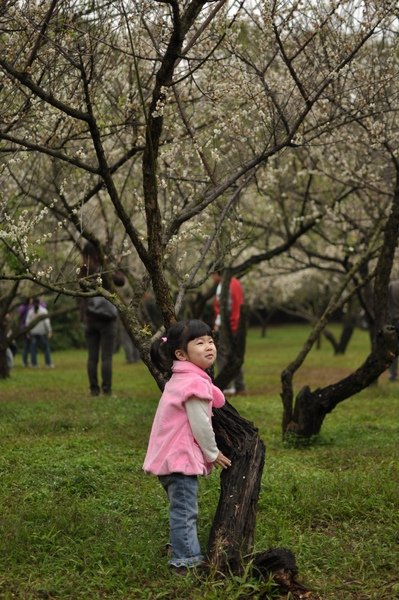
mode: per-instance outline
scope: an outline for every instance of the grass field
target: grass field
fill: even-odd
[[[54,353],[55,369],[22,369],[18,355],[10,380],[0,381],[0,599],[140,599],[231,600],[245,598],[244,592],[252,591],[254,600],[261,594],[259,585],[248,576],[221,579],[171,576],[162,551],[167,540],[167,503],[157,479],[144,475],[141,467],[159,392],[143,364],[127,365],[121,352],[114,357],[114,397],[91,398],[87,393],[84,350]],[[242,415],[255,423],[266,445],[267,455],[258,510],[256,551],[276,546],[288,547],[296,554],[300,579],[317,592],[322,600],[392,600],[399,598],[398,457],[399,384],[389,383],[384,373],[379,384],[346,401],[327,417],[318,444],[300,449],[288,448],[281,442],[281,402],[279,396],[279,378],[282,368],[294,357],[308,333],[305,326],[273,327],[263,339],[257,330],[250,330],[245,368],[248,395],[231,400]],[[364,359],[368,350],[367,333],[358,330],[345,356],[334,357],[327,341],[309,356],[296,382],[298,389],[305,383],[318,388],[348,373]],[[209,478],[200,479],[200,537],[205,547],[218,498],[219,473],[215,471]],[[269,599],[279,597],[268,583]]]

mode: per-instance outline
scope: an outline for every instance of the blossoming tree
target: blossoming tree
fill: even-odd
[[[278,155],[284,163],[285,150],[314,145],[330,132],[343,128],[356,117],[371,79],[364,75],[378,49],[371,42],[389,28],[395,16],[393,1],[329,0],[323,3],[287,1],[161,0],[90,2],[83,0],[51,0],[39,4],[25,0],[6,3],[0,13],[0,25],[4,33],[0,45],[1,98],[0,113],[1,189],[0,194],[1,244],[18,261],[18,271],[4,267],[2,281],[29,280],[61,294],[81,297],[102,294],[117,306],[119,313],[152,374],[162,383],[148,358],[149,332],[138,319],[138,305],[150,285],[166,327],[180,316],[187,291],[200,287],[217,264],[245,270],[286,251],[325,217],[328,202],[314,211],[314,204],[292,202],[289,227],[282,211],[274,250],[262,246],[260,230],[242,220],[250,214],[267,225],[270,198],[257,191],[273,174],[269,166]],[[210,556],[216,562],[236,562],[252,543],[264,448],[253,427],[228,409],[216,416],[218,434],[233,454],[234,467],[222,476],[222,498],[211,535]],[[103,272],[95,278],[79,278],[80,253],[85,239],[95,244],[102,258]],[[123,267],[132,291],[128,304],[114,289],[102,286],[109,270]],[[232,485],[239,475],[242,486]],[[225,494],[231,485],[235,493]]]

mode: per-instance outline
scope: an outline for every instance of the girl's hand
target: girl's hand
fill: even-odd
[[[224,456],[220,451],[216,459],[213,464],[224,469],[225,469],[231,466],[231,460],[225,456]]]

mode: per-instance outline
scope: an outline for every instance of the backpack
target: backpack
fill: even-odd
[[[101,296],[96,296],[88,299],[87,306],[87,312],[90,316],[95,317],[101,320],[111,320],[116,318],[118,314],[117,308],[108,300]]]

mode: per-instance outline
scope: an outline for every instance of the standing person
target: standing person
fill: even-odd
[[[23,330],[26,326],[26,319],[28,312],[32,305],[32,298],[26,297],[23,301],[19,306],[18,309],[19,329]],[[30,349],[31,341],[30,332],[24,334],[23,338],[22,359],[23,366],[28,367],[30,363],[29,362]]]
[[[88,353],[87,370],[91,396],[98,396],[101,390],[104,395],[112,395],[112,361],[117,331],[117,310],[109,301],[101,297],[84,299],[81,305],[81,319],[85,325],[85,335]],[[81,278],[102,273],[102,267],[98,252],[94,245],[88,242],[83,249],[83,266],[80,273]],[[122,273],[118,272],[112,275],[113,282],[118,286],[124,285],[125,279]],[[98,373],[98,366],[101,355],[101,389],[99,384]],[[105,276],[103,282],[104,288],[108,287]]]
[[[214,465],[224,468],[231,466],[231,461],[219,451],[211,424],[212,408],[222,406],[225,401],[222,392],[213,384],[208,371],[216,360],[217,353],[210,326],[199,320],[179,321],[169,329],[166,336],[154,342],[151,348],[151,358],[155,366],[162,372],[171,376],[166,384],[155,415],[143,468],[145,472],[156,475],[169,497],[169,544],[171,552],[169,564],[177,574],[186,574],[187,570],[201,564],[203,559],[197,533],[198,504],[197,499],[198,475],[208,475]]]
[[[41,346],[44,352],[45,360],[45,366],[52,369],[54,365],[52,362],[49,340],[52,335],[52,329],[49,317],[41,319],[41,320],[30,329],[30,342],[31,364],[32,367],[37,367],[37,352],[38,346]],[[47,308],[41,304],[39,298],[34,298],[33,303],[26,316],[26,326],[28,326],[36,319],[41,316],[48,315]]]
[[[388,303],[390,319],[392,325],[396,328],[397,334],[399,337],[399,280],[394,280],[389,283],[388,292]],[[389,381],[393,382],[397,381],[398,371],[398,356],[395,356],[389,368]]]
[[[228,304],[229,322],[231,330],[233,336],[236,336],[239,324],[241,307],[244,302],[243,290],[240,281],[233,276],[230,281],[229,288]],[[217,332],[221,326],[220,299],[222,287],[222,274],[219,270],[212,274],[213,281],[217,283],[217,287],[213,305],[214,311],[214,328]],[[235,378],[224,391],[225,395],[245,394],[245,385],[242,367]],[[217,363],[219,372],[227,363],[230,349],[220,344]]]

